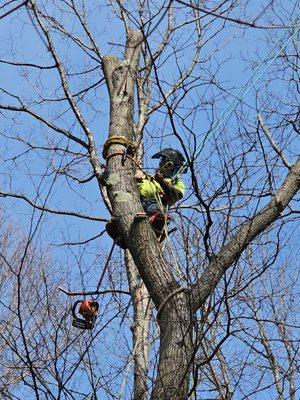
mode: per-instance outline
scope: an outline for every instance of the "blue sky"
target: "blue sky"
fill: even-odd
[[[221,31],[201,53],[204,60],[215,48],[224,47],[223,51],[213,57],[211,62],[196,70],[207,84],[203,87],[199,87],[184,105],[188,109],[191,105],[199,107],[196,113],[186,117],[187,124],[197,132],[198,145],[209,129],[209,123],[220,116],[235,94],[251,75],[253,69],[247,61],[250,57],[258,62],[267,52],[270,31],[260,30],[245,31],[240,27],[234,26]],[[60,167],[59,161],[64,167],[69,160],[69,156],[55,157],[46,152],[35,156],[33,152],[27,153],[16,159],[11,159],[12,156],[25,150],[26,146],[19,140],[10,140],[2,137],[0,174],[2,186],[6,191],[21,192],[33,198],[39,193],[38,202],[45,200],[49,194],[47,201],[48,207],[76,210],[86,214],[109,217],[100,199],[95,180],[83,186],[73,184],[72,180],[64,181],[54,174],[51,166]],[[105,237],[90,246],[82,246],[80,251],[63,246],[57,247],[51,244],[56,243],[85,240],[96,235],[104,229],[104,224],[68,217],[45,215],[39,230],[44,246],[51,251],[58,263],[77,278],[72,283],[72,289],[77,289],[81,286],[90,290],[94,288],[111,242]],[[57,73],[52,70],[42,71],[38,69],[22,68],[17,69],[11,65],[1,64],[0,86],[13,94],[27,99],[27,105],[51,119],[61,127],[68,129],[84,138],[68,107],[62,102],[43,102],[38,93],[43,87],[43,95],[51,98],[63,96],[58,84]],[[0,21],[1,27],[0,39],[1,51],[1,59],[28,62],[51,66],[53,62],[36,30],[32,28],[27,12],[24,7],[15,14]],[[111,52],[120,55],[124,44],[124,29],[107,6],[97,6],[98,2],[91,2],[88,6],[95,5],[94,10],[90,16],[91,27],[97,37],[97,42],[103,55]],[[69,42],[56,39],[58,51],[68,71],[78,72],[83,68],[96,68],[89,76],[75,75],[69,79],[74,91],[99,80],[99,64]],[[82,105],[84,115],[97,138],[99,153],[107,136],[109,115],[107,90],[103,84],[87,96],[88,106]],[[65,146],[66,142],[43,125],[35,122],[27,116],[20,116],[16,121],[8,120],[1,115],[1,130],[6,136],[15,133],[22,137],[29,138],[34,145],[52,144]],[[157,113],[150,119],[147,129],[147,144],[148,150],[145,165],[150,168],[155,168],[155,163],[149,157],[161,147],[179,144],[172,134],[172,129],[169,121],[164,114]],[[3,199],[1,203],[12,207],[9,211],[13,219],[27,231],[29,222],[32,217],[32,209],[21,200]],[[180,54],[181,66],[176,66],[172,59],[162,68],[160,77],[170,82],[191,55],[183,50]],[[245,99],[245,119],[250,120],[254,130],[256,123],[256,110],[252,109],[256,102],[255,92],[251,89]],[[78,164],[70,167],[70,171],[74,171],[83,178],[89,177],[90,167],[83,159]],[[220,129],[216,137],[226,132],[231,135],[236,126],[235,114],[233,111],[227,124],[227,130]],[[220,82],[228,93],[211,86],[209,79],[218,68]],[[0,103],[17,104],[17,100],[0,91]],[[66,15],[65,23],[75,35],[79,32],[79,27]],[[191,145],[191,137],[185,127],[179,126],[186,145]],[[151,46],[157,47],[158,33],[164,26],[164,22],[154,30]],[[214,95],[218,96],[218,101],[214,116],[210,112],[210,102]],[[208,144],[199,158],[201,164],[210,154],[211,148]],[[188,28],[176,39],[182,43],[190,38]],[[126,278],[124,273],[116,279],[120,286],[126,287]],[[263,102],[265,77],[255,86],[260,88]],[[282,30],[273,30],[271,35],[278,38]],[[184,107],[180,112],[180,117],[187,115],[188,111]],[[82,264],[80,269],[74,267],[79,258]],[[190,175],[183,176],[188,188]],[[284,88],[283,84],[274,81],[274,85]],[[74,146],[75,151],[82,151],[79,146]],[[87,271],[87,275],[82,278],[82,270]],[[250,5],[249,13],[256,11]],[[292,238],[297,242],[298,233]],[[39,213],[35,213],[36,221],[39,217]],[[59,9],[52,12],[59,14]],[[164,135],[163,139],[161,133],[163,129]]]

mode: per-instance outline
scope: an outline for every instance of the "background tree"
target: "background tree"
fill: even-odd
[[[18,221],[29,233],[23,253],[26,257],[35,234],[44,243],[55,245],[55,257],[64,261],[65,287],[86,292],[93,288],[110,293],[98,295],[101,310],[97,327],[89,339],[65,325],[66,309],[63,296],[40,314],[38,323],[28,320],[28,329],[39,329],[42,340],[34,347],[41,350],[49,335],[43,315],[53,322],[53,338],[44,358],[34,356],[31,333],[26,332],[20,307],[30,310],[26,297],[26,286],[18,273],[18,328],[25,353],[24,369],[28,378],[15,382],[16,392],[8,385],[10,378],[4,378],[8,398],[18,398],[20,389],[37,398],[132,398],[136,399],[247,398],[261,395],[282,398],[296,396],[298,342],[296,336],[299,323],[291,298],[297,289],[297,277],[287,284],[284,279],[294,271],[289,252],[294,243],[297,219],[296,196],[300,186],[298,82],[296,39],[299,35],[298,2],[263,1],[256,8],[243,1],[206,2],[205,7],[199,2],[110,2],[107,8],[105,3],[61,1],[27,1],[0,23],[12,22],[13,28],[3,40],[1,62],[8,78],[1,88],[0,109],[6,124],[2,130],[2,197],[18,199]],[[184,153],[190,169],[188,194],[183,203],[171,211],[179,230],[161,246],[147,221],[134,222],[134,215],[142,209],[134,176],[136,169],[143,167],[152,148],[175,146]],[[115,219],[128,248],[124,256],[118,249],[110,248],[99,225],[111,218]],[[49,266],[43,262],[43,268],[30,264],[30,273],[40,282]],[[103,161],[99,158],[104,144],[108,177],[103,187]],[[44,286],[45,298],[51,300],[47,287],[59,283],[54,275]],[[134,159],[124,155],[129,141],[135,144]],[[3,259],[11,272],[13,263],[3,252]],[[26,271],[22,256],[17,268]],[[248,82],[239,74],[247,68]],[[277,292],[274,287],[274,277],[281,285]],[[134,382],[129,371],[134,361]],[[34,208],[29,216],[25,203]],[[226,82],[234,68],[235,76]],[[105,217],[97,216],[99,207]],[[128,303],[128,290],[133,303]],[[108,355],[104,362],[100,354]]]

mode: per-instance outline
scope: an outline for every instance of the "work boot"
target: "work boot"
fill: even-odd
[[[159,231],[163,231],[167,222],[166,215],[160,212],[157,212],[149,217],[150,222],[153,229]]]

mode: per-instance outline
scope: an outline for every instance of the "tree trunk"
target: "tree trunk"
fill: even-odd
[[[108,148],[108,157],[107,164],[109,175],[107,181],[107,189],[115,219],[121,236],[127,244],[136,266],[156,307],[161,309],[159,323],[161,331],[160,340],[160,354],[157,378],[154,387],[152,398],[156,400],[177,400],[185,398],[188,390],[189,367],[193,356],[192,335],[192,324],[190,316],[190,304],[186,293],[179,292],[164,304],[165,299],[180,288],[174,277],[169,265],[165,260],[155,235],[147,221],[135,223],[134,215],[142,209],[134,177],[134,167],[128,158],[123,159],[122,155],[126,149],[126,145],[111,142]],[[124,61],[122,61],[113,56],[107,56],[103,58],[104,71],[110,96],[110,137],[117,136],[132,140],[133,132],[134,88],[141,45],[143,37],[141,32],[128,31]],[[139,339],[135,337],[135,345],[141,350]],[[134,295],[142,296],[142,292],[138,292]],[[143,384],[141,390],[145,390],[145,382]],[[135,388],[136,392],[141,388]]]
[[[126,252],[126,261],[128,278],[133,300],[133,308],[134,312],[132,329],[133,335],[134,381],[134,393],[133,400],[148,400],[148,387],[147,383],[148,379],[149,344],[149,334],[150,322],[153,305],[146,287],[141,279],[133,260],[129,252]]]
[[[181,292],[169,301],[165,305],[161,312],[159,313],[158,320],[160,328],[160,347],[158,373],[152,396],[152,400],[182,400],[186,399],[189,387],[189,382],[190,368],[193,360],[194,350],[192,337],[193,329],[193,316],[191,316],[191,306],[186,293]]]

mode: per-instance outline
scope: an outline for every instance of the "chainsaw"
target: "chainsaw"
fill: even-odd
[[[73,318],[72,325],[80,329],[91,329],[94,327],[95,321],[97,317],[99,306],[98,302],[91,300],[79,300],[74,303],[74,304],[72,308],[72,314]],[[80,313],[83,317],[83,319],[78,316]]]

